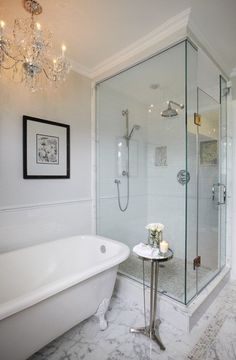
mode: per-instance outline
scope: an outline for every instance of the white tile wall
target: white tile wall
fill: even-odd
[[[177,180],[177,174],[181,169],[185,169],[185,133],[184,112],[174,118],[165,118],[161,117],[159,112],[152,112],[148,118],[148,141],[147,164],[147,178],[148,200],[148,212],[147,214],[148,222],[160,222],[165,225],[164,234],[164,238],[169,242],[177,257],[181,258],[185,258],[185,186],[181,185]],[[155,166],[155,146],[167,146],[167,166]],[[175,101],[183,102],[183,99],[175,99]]]
[[[91,208],[91,135],[90,107],[91,101],[90,80],[71,71],[69,78],[61,87],[55,90],[49,90],[37,93],[32,93],[22,86],[1,78],[0,117],[0,251],[4,251],[54,239],[60,237],[83,233],[90,233],[92,217]],[[69,124],[71,129],[71,179],[29,180],[23,179],[22,149],[22,118],[23,114],[31,116],[58,122]]]
[[[236,134],[236,125],[235,121],[236,117],[236,99],[232,99],[232,112],[233,134],[233,155],[232,159],[233,169],[232,168],[233,175],[232,198],[232,202],[230,203],[232,212],[230,214],[229,212],[228,222],[229,222],[231,221],[230,216],[232,216],[232,234],[231,253],[227,255],[229,256],[231,255],[232,277],[232,278],[236,279],[236,180],[235,182],[236,176],[236,144],[235,140]],[[228,228],[230,228],[230,222],[228,225]]]
[[[99,113],[98,126],[99,152],[98,167],[99,171],[98,186],[98,192],[99,200],[97,226],[98,233],[123,241],[132,247],[139,242],[146,240],[146,234],[145,227],[147,219],[147,189],[146,166],[146,118],[147,110],[145,106],[136,100],[118,92],[101,84],[99,88],[99,100],[98,109]],[[133,136],[130,142],[130,196],[129,207],[125,213],[121,212],[118,207],[117,196],[117,187],[114,181],[116,178],[120,180],[121,202],[122,206],[126,205],[127,193],[127,178],[123,176],[119,176],[117,169],[117,139],[122,138],[125,134],[125,117],[122,116],[122,110],[129,109],[129,125],[130,131],[134,124],[140,125],[140,129],[134,131]]]

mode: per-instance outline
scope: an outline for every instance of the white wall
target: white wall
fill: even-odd
[[[220,71],[219,69],[208,56],[200,47],[198,50],[198,86],[204,91],[211,96],[218,102],[219,102],[219,79]]]
[[[3,76],[1,80],[0,115],[0,252],[74,234],[91,232],[91,126],[90,113],[91,95],[90,91],[91,87],[90,80],[73,72],[71,72],[66,82],[59,88],[36,93],[32,93],[22,86],[5,80]],[[23,179],[22,162],[22,118],[23,114],[31,116],[58,122],[69,124],[71,132],[71,179],[55,179],[29,180]]]
[[[231,105],[232,127],[233,140],[232,163],[233,175],[232,180],[232,208],[231,212],[232,220],[232,231],[231,254],[231,264],[232,268],[231,275],[233,279],[236,279],[236,140],[235,142],[236,136],[236,121],[235,123],[236,117],[236,78],[232,78],[232,101]]]

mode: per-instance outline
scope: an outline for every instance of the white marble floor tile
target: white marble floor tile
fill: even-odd
[[[226,318],[216,338],[210,346],[207,352],[206,356],[206,360],[220,359],[235,360],[236,358],[236,316]]]
[[[135,334],[129,333],[129,326],[139,326],[143,325],[143,313],[135,301],[129,302],[116,296],[113,297],[111,303],[107,316],[109,327],[104,331],[100,331],[96,317],[92,317],[75,327],[48,345],[29,359],[32,360],[158,360],[182,360],[186,359],[197,360],[229,360],[236,359],[236,283],[230,283],[224,288],[210,308],[190,334],[189,335],[165,322],[160,325],[160,335],[162,340],[166,347],[166,351],[161,351],[157,345],[146,337],[140,334]]]

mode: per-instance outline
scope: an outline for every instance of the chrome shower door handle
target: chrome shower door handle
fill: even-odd
[[[218,192],[218,198],[217,205],[222,205],[226,203],[226,186],[224,184],[220,183],[216,183],[212,185],[212,201],[215,201],[215,190],[217,186]]]
[[[217,183],[216,183],[212,185],[212,201],[216,200],[215,199],[215,189],[216,185],[218,187],[219,184]]]

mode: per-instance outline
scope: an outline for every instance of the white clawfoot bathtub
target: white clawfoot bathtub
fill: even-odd
[[[112,294],[117,272],[118,265],[129,256],[129,248],[124,244],[103,237],[85,235],[87,236],[75,236],[5,253],[0,255],[0,360],[24,360],[51,341],[88,317],[96,313],[100,320],[101,329],[106,329],[106,322],[104,316]]]

